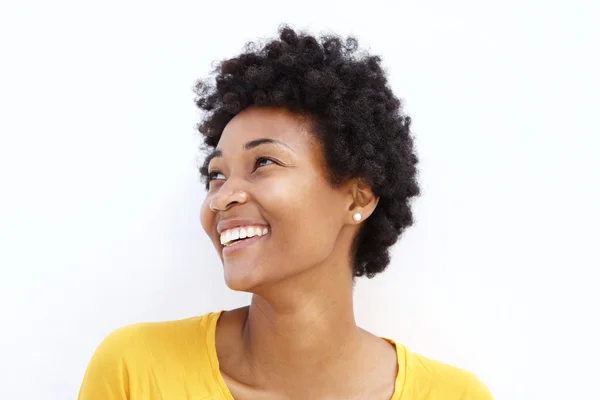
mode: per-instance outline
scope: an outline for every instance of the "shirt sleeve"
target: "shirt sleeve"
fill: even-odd
[[[461,398],[461,400],[493,400],[493,397],[487,387],[478,377],[473,374],[472,373],[464,394]]]
[[[129,375],[125,357],[126,343],[131,334],[131,327],[126,327],[115,331],[105,338],[97,348],[87,368],[79,393],[78,400],[126,400],[130,399],[129,392]]]

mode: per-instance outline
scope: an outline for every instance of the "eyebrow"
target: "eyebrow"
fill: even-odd
[[[249,150],[264,144],[273,144],[285,147],[294,152],[296,151],[290,146],[284,142],[275,139],[267,138],[259,138],[261,139],[256,139],[246,143],[244,146],[244,149]],[[223,155],[222,151],[214,149],[208,156],[205,161],[205,165],[208,165],[212,159],[218,157],[222,157]]]
[[[294,152],[295,152],[293,148],[284,142],[275,139],[267,138],[260,138],[262,139],[257,139],[249,142],[244,145],[244,148],[248,150],[264,144],[274,144],[278,145],[283,146]]]

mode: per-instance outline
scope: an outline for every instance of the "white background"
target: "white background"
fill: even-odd
[[[356,313],[362,326],[384,336],[393,337],[416,352],[475,371],[498,399],[600,399],[597,381],[600,371],[598,270],[600,108],[598,3],[541,1],[406,1],[394,2],[302,1],[156,2],[114,1],[13,1],[0,5],[0,322],[0,399],[74,399],[94,347],[113,329],[134,322],[183,318],[247,303],[247,295],[230,292],[223,283],[219,260],[200,226],[198,212],[204,193],[196,169],[200,155],[194,126],[200,116],[194,107],[192,85],[211,70],[211,61],[235,55],[247,40],[274,35],[281,21],[316,32],[355,33],[362,45],[383,56],[393,87],[413,119],[424,194],[414,203],[416,222],[396,246],[390,270],[374,280],[359,281],[356,291]]]

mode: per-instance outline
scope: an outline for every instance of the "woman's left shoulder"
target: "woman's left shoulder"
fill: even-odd
[[[430,396],[426,398],[445,400],[455,399],[466,400],[494,400],[488,388],[474,373],[458,367],[438,361],[429,358],[412,352],[405,348],[406,360],[406,374],[405,389],[408,391],[413,391],[416,398],[424,392],[428,392]]]

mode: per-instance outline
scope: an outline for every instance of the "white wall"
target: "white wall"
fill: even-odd
[[[360,281],[356,291],[358,320],[367,328],[405,343],[414,351],[473,370],[488,384],[498,400],[591,398],[597,390],[599,347],[598,274],[599,172],[599,80],[597,3],[538,1],[479,2],[455,1],[350,2],[346,1],[154,2],[114,1],[3,2],[0,8],[0,241],[0,399],[75,399],[87,361],[102,337],[121,325],[142,321],[182,318],[245,303],[248,296],[229,292],[223,284],[218,259],[200,227],[197,214],[204,193],[195,169],[198,141],[193,127],[198,118],[191,89],[195,79],[207,75],[211,61],[236,54],[246,40],[275,34],[278,23],[286,21],[297,27],[356,34],[364,45],[383,55],[393,86],[413,118],[421,164],[422,197],[415,203],[416,222],[397,246],[392,266],[379,279]]]

